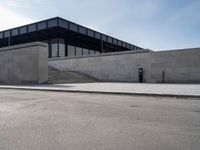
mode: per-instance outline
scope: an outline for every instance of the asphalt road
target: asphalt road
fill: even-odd
[[[185,99],[150,97],[119,96],[115,95],[85,94],[58,92],[25,91],[19,90],[0,90],[0,150],[200,150],[200,99]]]

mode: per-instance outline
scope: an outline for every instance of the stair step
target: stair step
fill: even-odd
[[[81,73],[68,70],[59,70],[55,68],[51,67],[48,67],[49,80],[48,83],[55,84],[73,83],[85,83],[100,82],[100,80],[96,79],[85,74],[83,74]]]

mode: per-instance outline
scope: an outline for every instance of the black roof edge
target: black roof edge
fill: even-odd
[[[119,41],[123,42],[127,44],[131,44],[129,45],[136,47],[140,49],[144,49],[140,47],[128,42],[122,40],[106,34],[102,32],[97,31],[93,29],[89,28],[74,22],[68,20],[60,17],[58,16],[55,17],[49,18],[44,20],[38,21],[31,23],[16,27],[0,31],[0,32],[4,33],[3,32],[9,31],[13,31],[12,30],[28,26],[35,24],[39,24],[38,23],[47,21],[55,19],[60,19],[66,21],[70,23],[72,23],[85,28],[94,31],[92,32],[96,32],[99,33],[108,37],[110,37]]]

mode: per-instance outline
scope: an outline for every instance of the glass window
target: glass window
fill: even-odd
[[[129,48],[130,44],[127,43],[126,46],[126,48],[130,49]]]
[[[59,57],[65,57],[65,44],[64,39],[59,39]]]
[[[129,46],[127,42],[126,44],[126,48],[129,48]]]
[[[97,32],[95,32],[95,38],[100,39],[101,38],[101,34]]]
[[[27,33],[27,29],[26,26],[24,27],[19,28],[20,35],[21,34]]]
[[[31,32],[36,31],[36,24],[31,24],[33,25],[29,25],[28,28],[28,32]]]
[[[117,46],[117,39],[113,39],[113,44],[116,44]]]
[[[91,50],[93,55],[95,54],[95,51],[93,50]]]
[[[56,27],[57,25],[57,19],[56,18],[54,19],[48,20],[48,22],[47,23],[49,28],[52,27]]]
[[[61,43],[59,43],[59,57],[65,57],[65,44]]]
[[[56,43],[55,43],[51,44],[52,57],[58,57],[58,44]]]
[[[127,43],[125,43],[125,48],[127,48]]]
[[[108,37],[108,42],[111,43],[112,43],[112,38],[110,37]]]
[[[94,37],[94,31],[90,30],[89,28],[88,31],[87,35],[93,37]]]
[[[98,51],[94,51],[95,56],[97,53],[98,55]]]
[[[68,45],[68,57],[74,57],[75,55],[75,46]]]
[[[52,57],[58,57],[59,55],[58,47],[58,43],[52,43],[51,46]]]
[[[89,50],[84,48],[83,49],[83,55],[85,56],[89,55]]]
[[[126,48],[130,49],[129,48],[129,45],[131,44],[126,43]]]
[[[14,29],[10,32],[12,32],[12,36],[14,36],[18,35],[18,29]]]
[[[82,48],[78,47],[76,47],[76,56],[82,56]]]
[[[95,54],[94,50],[90,50],[90,55],[94,55]]]
[[[118,45],[121,46],[122,46],[122,42],[118,40]]]
[[[78,25],[74,24],[75,23],[70,23],[69,25],[69,29],[73,31],[78,32]]]
[[[46,29],[46,21],[42,21],[44,22],[39,22],[37,25],[37,29],[39,30]]]
[[[5,31],[4,34],[4,38],[9,37],[10,37],[10,31]]]
[[[124,41],[122,46],[125,47],[126,47],[126,43]]]
[[[0,32],[0,38],[3,38],[3,34],[4,33]]]
[[[63,28],[68,29],[68,21],[64,21],[66,20],[59,19],[58,22],[59,26]]]
[[[58,46],[57,39],[51,39],[50,42],[51,55],[52,59],[54,57],[58,57],[59,55]]]
[[[102,39],[103,41],[107,41],[106,36],[107,35],[102,35]]]
[[[79,33],[85,34],[86,36],[86,28],[79,26]]]
[[[134,49],[133,46],[134,45],[131,45],[131,49]]]

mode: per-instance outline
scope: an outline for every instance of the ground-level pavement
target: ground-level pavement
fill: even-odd
[[[61,92],[39,91],[31,91],[0,89],[0,150],[62,150],[66,149],[73,150],[145,150],[199,150],[200,146],[200,98],[193,99],[158,97],[148,97],[136,96],[114,95],[92,94],[79,93]]]
[[[25,86],[10,86],[0,85],[0,89],[1,88],[27,89],[48,90],[69,91],[85,92],[102,93],[109,93],[113,94],[115,93],[122,94],[149,95],[153,95],[174,96],[188,96],[188,97],[192,96],[196,97],[200,97],[200,84],[148,84],[142,83],[144,84],[136,83],[114,83],[104,82],[101,82],[97,83],[91,83],[71,84],[51,84],[45,85]]]

